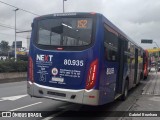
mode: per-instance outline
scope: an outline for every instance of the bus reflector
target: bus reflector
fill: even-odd
[[[95,98],[95,96],[89,96],[89,98]]]
[[[93,61],[90,66],[88,73],[88,75],[86,83],[86,89],[89,90],[93,88],[96,82],[97,71],[98,65],[98,59],[97,59]]]
[[[29,80],[33,83],[34,82],[33,73],[33,61],[31,57],[29,57]]]

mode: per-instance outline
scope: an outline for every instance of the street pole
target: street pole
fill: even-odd
[[[68,0],[63,0],[63,14],[65,12],[64,7],[64,2]]]
[[[20,10],[18,8],[14,10],[15,12],[15,47],[14,45],[15,49],[15,63],[17,61],[17,57],[16,50],[17,46],[16,48],[16,11]]]
[[[63,1],[63,14],[64,12],[64,0]]]

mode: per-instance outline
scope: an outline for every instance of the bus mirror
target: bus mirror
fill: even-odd
[[[58,34],[62,34],[63,32],[63,26],[61,25],[59,26],[53,27],[52,26],[51,31]]]

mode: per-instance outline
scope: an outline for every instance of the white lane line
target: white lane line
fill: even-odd
[[[26,94],[22,95],[18,95],[14,96],[4,97],[0,98],[0,101],[6,101],[4,100],[14,101],[22,98],[27,96],[29,95]]]
[[[21,107],[14,109],[8,111],[14,111],[18,110],[29,107],[35,105],[42,103],[43,102],[39,102],[32,104]]]

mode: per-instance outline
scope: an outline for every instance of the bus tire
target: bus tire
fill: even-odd
[[[140,80],[144,80],[144,76],[142,72],[141,72],[140,76]]]
[[[144,76],[144,80],[146,80],[148,76]]]
[[[127,79],[125,82],[125,87],[122,95],[121,98],[122,101],[125,101],[128,96],[129,84]]]

